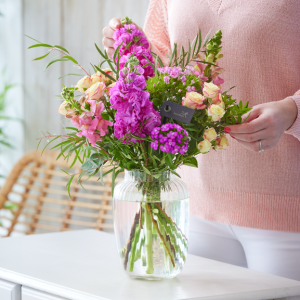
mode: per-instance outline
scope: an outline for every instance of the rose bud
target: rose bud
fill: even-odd
[[[209,141],[205,139],[204,140],[200,142],[197,146],[197,147],[202,154],[208,153],[211,150],[212,146],[210,142],[211,141]]]
[[[213,104],[209,106],[208,111],[208,116],[211,116],[212,120],[213,121],[215,122],[220,120],[223,116],[225,114],[225,110],[221,107],[218,105]]]
[[[205,130],[204,133],[203,137],[207,140],[210,141],[215,140],[217,138],[217,134],[214,128],[209,128]]]
[[[204,96],[208,98],[212,98],[216,97],[219,92],[220,92],[220,88],[216,85],[211,82],[209,83],[205,82],[204,85],[203,92]]]
[[[227,146],[229,146],[229,143],[227,138],[225,134],[223,135],[216,139],[217,144],[216,142],[218,148],[221,149],[226,149]]]
[[[196,92],[188,92],[187,91],[185,99],[183,96],[182,105],[193,109],[203,109],[207,106],[203,104],[203,101],[206,100],[204,96]]]
[[[77,87],[77,90],[80,92],[84,93],[92,84],[92,79],[88,76],[83,77],[81,80],[79,80],[75,87]]]

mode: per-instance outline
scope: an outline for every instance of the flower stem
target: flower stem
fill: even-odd
[[[152,226],[151,211],[150,213],[146,207],[144,211],[145,219],[146,242],[145,240],[146,257],[147,265],[146,274],[153,274],[154,270],[153,265],[153,256],[152,237]],[[148,204],[146,202],[145,206],[147,207]]]

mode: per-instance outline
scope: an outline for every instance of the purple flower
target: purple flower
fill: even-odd
[[[155,127],[151,132],[151,137],[153,141],[150,144],[151,148],[158,151],[158,148],[163,152],[175,154],[180,153],[182,156],[188,149],[188,135],[186,131],[178,124],[167,123],[159,127]]]

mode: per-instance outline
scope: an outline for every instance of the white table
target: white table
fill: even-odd
[[[270,275],[191,255],[188,255],[186,264],[182,273],[172,280],[158,281],[143,281],[130,279],[123,271],[119,259],[114,236],[109,234],[93,230],[84,230],[72,232],[57,233],[0,239],[0,300],[20,300],[22,295],[22,300],[59,300],[63,299],[80,300],[172,300],[180,299],[239,300],[247,299],[251,300],[272,299],[296,295],[300,295],[300,282]]]

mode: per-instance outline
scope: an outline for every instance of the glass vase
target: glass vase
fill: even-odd
[[[172,278],[179,274],[183,268],[187,254],[189,222],[189,193],[185,184],[178,176],[174,175],[168,171],[156,173],[151,175],[140,171],[125,171],[125,179],[115,186],[113,201],[114,209],[114,223],[115,233],[120,259],[123,267],[125,271],[130,277],[138,279],[155,280]]]

